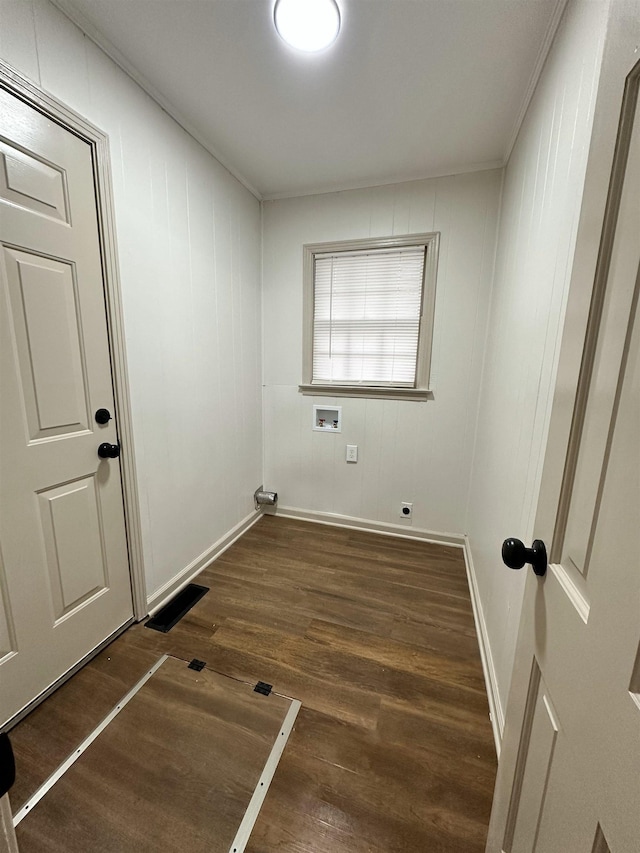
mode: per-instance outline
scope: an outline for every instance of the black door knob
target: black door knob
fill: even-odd
[[[105,442],[100,444],[98,448],[98,456],[101,458],[115,458],[119,457],[120,453],[120,448],[119,444],[112,444]]]
[[[104,408],[99,408],[95,413],[95,420],[98,424],[103,425],[107,424],[111,418],[111,415],[108,409]]]
[[[534,540],[531,548],[526,548],[521,540],[513,538],[509,538],[504,541],[502,547],[502,558],[504,563],[511,569],[521,569],[527,563],[531,564],[536,575],[541,576],[545,575],[547,568],[547,554],[545,545],[542,540]]]

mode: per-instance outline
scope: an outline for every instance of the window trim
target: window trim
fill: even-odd
[[[298,389],[303,395],[347,397],[362,397],[388,399],[424,400],[433,399],[433,395],[429,387],[432,349],[438,255],[440,231],[381,238],[373,238],[305,244],[303,248],[303,380]],[[313,356],[314,270],[314,258],[316,254],[361,251],[401,247],[424,246],[426,250],[423,285],[423,294],[416,366],[416,381],[414,387],[387,385],[351,385],[343,383],[312,383]]]

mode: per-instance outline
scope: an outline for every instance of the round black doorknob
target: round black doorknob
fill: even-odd
[[[502,558],[505,565],[512,569],[521,569],[527,563],[531,564],[536,575],[541,576],[545,575],[547,567],[547,556],[545,544],[542,540],[534,540],[531,548],[526,548],[521,540],[513,538],[509,538],[504,541],[502,547]]]
[[[99,408],[95,413],[95,420],[98,424],[103,425],[107,424],[111,418],[111,415],[108,409],[104,408]]]
[[[98,456],[101,458],[115,458],[119,457],[120,453],[120,449],[119,444],[112,444],[105,442],[100,444],[98,448]]]

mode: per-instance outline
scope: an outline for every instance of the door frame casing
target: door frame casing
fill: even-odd
[[[134,618],[140,622],[148,613],[141,526],[136,471],[130,396],[118,260],[109,143],[108,136],[85,118],[39,87],[0,59],[0,87],[86,142],[91,148],[98,228],[111,367],[119,439],[124,449],[119,461],[120,465],[133,611]]]

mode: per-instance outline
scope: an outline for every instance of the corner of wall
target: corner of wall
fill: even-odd
[[[464,515],[464,524],[463,529],[467,530],[469,526],[469,519],[473,472],[475,465],[480,415],[482,400],[482,390],[485,372],[487,352],[487,346],[495,287],[499,240],[502,225],[503,203],[503,197],[505,181],[506,164],[500,170],[500,182],[499,203],[497,212],[491,274],[491,280],[482,348],[482,364],[480,374],[480,392],[478,396],[475,415],[472,453],[467,488],[467,494]]]
[[[261,471],[261,484],[256,484],[257,486],[264,485],[265,479],[266,444],[265,415],[265,323],[264,300],[264,220],[265,212],[264,208],[265,202],[262,198],[259,200],[260,220],[260,258],[259,281],[260,305],[260,323],[261,345],[260,351],[261,395],[261,424],[262,446]]]

